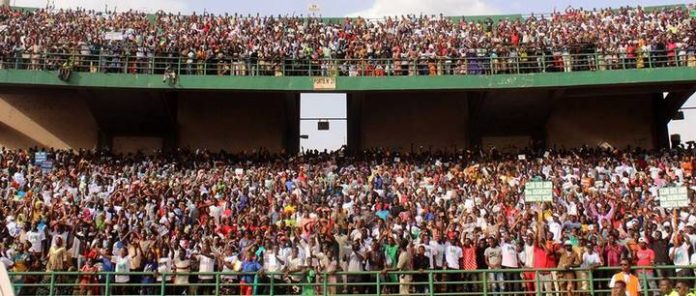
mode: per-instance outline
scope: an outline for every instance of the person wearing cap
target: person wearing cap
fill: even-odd
[[[655,262],[655,255],[654,250],[650,249],[647,244],[647,239],[643,237],[638,238],[639,248],[636,252],[635,250],[633,257],[636,258],[636,266],[644,268],[638,268],[636,272],[639,277],[644,275],[647,279],[654,279],[654,271],[651,269],[646,267],[654,266]],[[656,281],[650,280],[648,283],[651,290],[656,289]]]
[[[563,249],[558,250],[556,253],[558,257],[558,268],[562,270],[558,272],[559,288],[560,291],[564,291],[568,296],[573,296],[575,287],[574,283],[575,277],[575,271],[572,270],[580,265],[581,261],[577,254],[573,249],[573,245],[570,240],[566,240],[563,245]]]
[[[620,263],[621,267],[621,271],[613,275],[609,283],[609,287],[613,289],[612,290],[622,283],[625,288],[625,296],[639,296],[641,291],[641,285],[638,277],[632,273],[630,261],[627,259],[622,259]]]

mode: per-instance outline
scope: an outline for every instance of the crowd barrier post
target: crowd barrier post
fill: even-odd
[[[109,296],[111,293],[111,286],[110,288],[111,281],[111,277],[112,277],[110,273],[108,273],[106,274],[105,287],[105,291],[104,295],[107,296]]]
[[[541,58],[541,69],[539,69],[540,74],[541,73],[545,73],[546,71],[546,54],[544,53],[543,52],[540,58]],[[537,58],[539,58],[538,56]]]
[[[536,296],[541,296],[541,282],[539,277],[539,273],[538,270],[535,270],[534,272],[535,278],[534,276],[535,284],[535,288]]]
[[[641,275],[641,283],[643,292],[643,296],[649,296],[650,294],[648,280],[649,280],[646,272],[645,269],[643,269]]]
[[[321,291],[322,291],[321,295],[328,295],[328,273],[324,272],[322,274],[321,272],[322,282],[322,286]],[[273,296],[273,291],[270,292],[271,296]]]
[[[433,294],[434,296],[434,280],[433,271],[429,271],[428,274],[428,295],[432,296]]]
[[[375,285],[376,289],[376,293],[378,296],[381,295],[381,289],[382,291],[381,282],[381,276],[378,274],[376,277],[376,281]]]
[[[483,295],[487,295],[488,291],[488,279],[487,272],[488,271],[485,270],[481,271],[482,279],[482,293]]]
[[[220,279],[220,275],[221,274],[217,273],[215,275],[215,295],[220,295],[220,283],[221,283]]]
[[[588,270],[590,271],[587,271],[588,291],[589,290],[590,295],[595,295],[594,286],[594,278],[592,270]]]
[[[160,296],[165,296],[166,294],[166,280],[167,276],[166,273],[161,275],[162,276],[162,280],[160,282]]]
[[[51,296],[55,295],[55,292],[54,292],[56,288],[55,285],[55,273],[52,272],[50,275],[49,290],[49,296]]]

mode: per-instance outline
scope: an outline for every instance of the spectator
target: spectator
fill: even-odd
[[[673,288],[672,281],[668,278],[661,278],[660,281],[659,287],[661,296],[677,296],[680,294]]]
[[[514,258],[524,269],[539,268],[537,280],[533,271],[524,272],[526,294],[566,292],[553,286],[553,275],[545,269],[567,266],[574,252],[583,268],[618,266],[625,259],[637,260],[638,272],[679,263],[685,248],[687,264],[678,266],[682,275],[692,275],[688,269],[691,229],[687,226],[696,224],[693,207],[668,212],[658,205],[657,191],[664,186],[685,186],[693,200],[693,148],[656,151],[587,149],[527,151],[528,160],[497,152],[426,152],[400,153],[384,150],[372,150],[357,154],[308,152],[299,157],[271,154],[262,150],[252,154],[227,154],[183,149],[166,153],[117,155],[104,151],[47,150],[55,169],[42,172],[34,162],[35,150],[0,150],[0,219],[7,223],[0,231],[0,258],[7,266],[34,271],[83,269],[89,258],[100,271],[157,270],[153,275],[118,274],[118,279],[100,273],[93,279],[100,284],[122,282],[134,285],[166,281],[166,294],[203,293],[210,288],[189,289],[189,284],[204,284],[211,278],[187,272],[222,271],[220,293],[233,294],[268,292],[268,281],[289,281],[308,293],[323,292],[323,286],[307,280],[330,280],[329,292],[376,293],[372,285],[344,285],[348,283],[376,282],[380,270],[397,268],[401,255],[413,257],[402,270],[447,268],[447,275],[466,275],[464,282],[480,282],[471,271],[498,266],[515,267]],[[553,203],[535,204],[524,203],[524,185],[531,179],[549,180],[554,184]],[[478,284],[456,285],[436,280],[435,289],[447,288],[454,292],[480,293],[484,288]],[[404,253],[395,242],[406,240],[425,255]],[[22,275],[12,279],[16,284],[49,282],[45,279]],[[332,272],[373,271],[372,276],[340,275],[330,276]],[[583,274],[563,270],[556,275],[560,280],[576,274],[582,284]],[[25,284],[20,292],[31,294],[49,293]],[[143,285],[127,293],[162,293]],[[488,249],[494,250],[500,233],[500,261]],[[652,249],[657,267],[647,268],[651,256],[648,249]],[[588,291],[579,284],[572,292]],[[234,274],[245,269],[257,274]],[[397,279],[388,283],[406,287]],[[290,289],[273,294],[293,294]],[[569,241],[572,253],[563,246]],[[423,286],[413,283],[417,291]]]
[[[609,286],[613,292],[617,285],[622,286],[626,296],[638,296],[641,291],[641,286],[638,277],[633,274],[631,270],[631,265],[629,259],[622,259],[620,263],[621,265],[621,271],[613,276],[610,281]]]
[[[689,38],[695,24],[684,6],[647,9],[642,7],[589,10],[569,8],[546,15],[479,21],[430,15],[403,15],[371,20],[357,18],[334,22],[296,16],[244,16],[237,14],[193,14],[188,16],[161,12],[151,15],[132,10],[121,12],[102,12],[87,10],[60,10],[44,9],[22,11],[4,7],[0,11],[0,25],[5,26],[5,41],[0,47],[0,67],[17,67],[30,70],[58,70],[67,60],[79,71],[94,71],[133,73],[163,73],[167,63],[182,58],[182,73],[189,75],[327,75],[331,72],[346,76],[486,74],[526,72],[601,70],[631,68],[696,65],[693,38]],[[330,58],[346,59],[340,70],[331,71]]]
[[[490,278],[489,280],[491,287],[491,291],[499,293],[505,292],[505,283],[504,274],[501,272],[499,272],[502,268],[503,253],[501,248],[498,244],[495,238],[492,237],[488,239],[488,247],[485,251],[484,255],[486,259],[486,263],[489,269],[493,270],[497,270],[498,272],[491,272],[488,274]]]

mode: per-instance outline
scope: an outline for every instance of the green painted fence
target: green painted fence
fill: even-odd
[[[568,290],[558,284],[564,282],[556,278],[571,272],[574,278],[566,281],[572,283],[571,289],[577,296],[579,292],[585,295],[608,295],[610,291],[608,284],[612,275],[616,273],[618,269],[600,268],[595,270],[579,269],[566,270],[556,269],[534,270],[526,269],[482,270],[472,271],[452,270],[436,271],[432,270],[403,272],[317,273],[314,277],[307,271],[295,274],[196,273],[160,274],[137,272],[125,273],[35,272],[9,273],[17,295],[180,295],[184,293],[191,295],[221,295],[240,294],[240,289],[246,289],[256,295],[346,295],[350,294],[373,295],[396,295],[406,293],[413,295],[518,295],[555,296],[559,293],[565,294]],[[640,269],[633,270],[640,280],[641,295],[648,296],[659,292],[659,279],[656,274],[666,272],[676,274],[674,266],[656,266],[648,273]],[[178,285],[168,281],[153,281],[158,276],[187,276],[191,279],[208,275],[210,279]],[[685,276],[671,276],[672,281],[685,281],[692,287],[696,278],[692,272]],[[249,283],[240,283],[239,278],[246,275],[254,281]],[[117,276],[128,275],[130,281],[126,283],[117,280]],[[151,277],[152,283],[142,283],[142,277]],[[295,276],[295,281],[286,280]],[[88,278],[87,283],[81,280]]]

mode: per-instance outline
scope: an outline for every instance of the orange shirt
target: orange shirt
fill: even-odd
[[[640,285],[638,277],[632,274],[628,274],[621,272],[614,275],[611,280],[609,285],[611,289],[617,281],[622,281],[626,283],[626,296],[638,296],[640,292]]]
[[[692,175],[693,169],[693,163],[690,161],[685,161],[681,163],[681,167],[684,172],[684,175],[687,176],[687,177]]]

